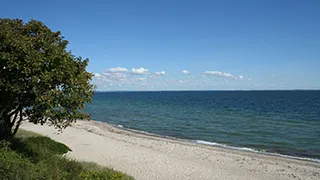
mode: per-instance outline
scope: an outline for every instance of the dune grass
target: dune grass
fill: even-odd
[[[16,134],[15,137],[18,138],[25,138],[30,137],[41,136],[43,135],[34,132],[25,130],[23,129],[19,129]]]
[[[101,180],[108,179],[112,180],[121,179],[133,179],[132,177],[117,171],[104,167],[103,167],[91,162],[80,162],[66,158],[63,154],[71,151],[70,148],[63,144],[55,141],[51,139],[29,131],[20,130],[14,139],[0,141],[0,175],[1,179],[16,180],[25,179],[23,180],[40,179],[45,179],[58,180],[62,179],[71,180],[85,180],[94,179]]]

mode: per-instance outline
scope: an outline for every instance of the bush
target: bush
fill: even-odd
[[[10,150],[10,147],[11,143],[5,140],[1,140],[0,143],[0,149],[3,150]]]
[[[6,140],[0,141],[0,179],[9,180],[21,180],[19,179],[27,180],[32,179],[54,180],[58,179],[73,180],[87,180],[95,179],[102,180],[106,179],[114,180],[118,179],[122,180],[133,179],[133,178],[122,173],[90,162],[77,162],[77,161],[68,159],[61,155],[71,150],[65,145],[55,141],[47,137],[30,135],[30,132],[28,136],[23,136],[5,141]]]
[[[60,156],[56,157],[52,156],[48,158],[43,160],[42,160],[37,163],[38,166],[41,167],[41,177],[44,179],[59,179],[76,180],[81,179],[79,175],[84,169],[82,168],[81,164],[73,160],[70,160]]]
[[[101,166],[95,163],[91,162],[80,162],[82,166],[85,170],[81,172],[80,177],[81,175],[81,178],[86,180],[93,179],[99,179],[97,180],[108,179],[112,180],[114,179],[129,180],[133,179],[133,178],[122,173],[103,166]]]
[[[19,138],[11,139],[10,141],[10,145],[11,149],[16,151],[28,158],[33,162],[37,163],[38,162],[42,159],[50,158],[52,156],[61,155],[66,153],[71,150],[65,145],[61,143],[54,141],[51,139],[47,137],[41,136],[37,136],[35,137]]]
[[[125,174],[115,171],[84,171],[80,173],[80,175],[81,179],[88,180],[121,180],[125,180],[134,179],[130,177],[125,175]]]
[[[54,141],[47,137],[39,136],[37,137],[30,137],[23,140],[25,141],[23,141],[31,151],[36,152],[41,152],[49,153],[53,154],[60,155],[64,154],[71,150],[69,147],[64,144]]]
[[[37,173],[38,171],[35,164],[31,163],[32,162],[28,159],[24,158],[19,154],[13,151],[11,151],[7,149],[2,148],[1,150],[0,148],[0,175],[1,179],[15,180],[19,180],[23,179],[25,180],[34,179],[38,179],[37,177]]]
[[[25,138],[30,137],[41,136],[40,134],[30,131],[25,130],[23,129],[19,129],[15,136],[17,138]]]

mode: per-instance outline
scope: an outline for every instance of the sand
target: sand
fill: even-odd
[[[104,123],[93,121],[79,121],[71,127],[69,127],[59,134],[53,127],[36,125],[25,123],[22,126],[23,129],[30,130],[47,136],[68,145],[72,150],[67,156],[74,159],[82,161],[90,161],[119,170],[132,176],[138,180],[168,180],[191,179],[244,180],[254,180],[258,179],[265,180],[280,180],[289,179],[316,180],[320,180],[320,163],[311,162],[267,155],[221,148],[197,144],[170,139],[128,131],[113,127]]]

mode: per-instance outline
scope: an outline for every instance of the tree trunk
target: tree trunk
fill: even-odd
[[[11,138],[13,136],[12,133],[12,128],[10,120],[11,119],[10,116],[6,115],[7,116],[2,116],[0,120],[0,140],[5,139]]]
[[[20,116],[18,122],[17,122],[14,130],[12,134],[14,137],[17,132],[19,128],[22,123],[23,119],[23,115],[22,110],[21,108],[19,112],[20,114]],[[12,124],[13,124],[14,126],[16,115]],[[12,127],[13,129],[13,126]]]
[[[10,121],[10,117],[3,117],[2,117],[0,121],[0,140],[5,139],[11,138],[12,136],[12,127]],[[8,122],[8,118],[9,118],[9,124]]]

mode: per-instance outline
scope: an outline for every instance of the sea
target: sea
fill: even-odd
[[[320,163],[320,91],[303,91],[298,90],[294,91],[164,91],[142,92],[96,92],[91,103],[85,106],[85,112],[91,113],[91,119],[108,123],[126,129],[150,133],[170,138],[174,138],[195,143],[266,154],[308,160]]]

